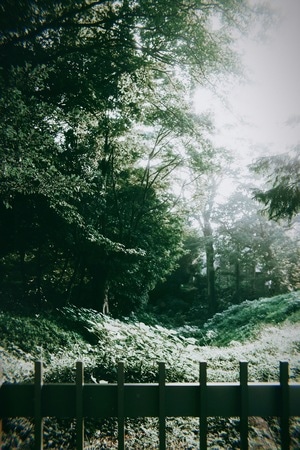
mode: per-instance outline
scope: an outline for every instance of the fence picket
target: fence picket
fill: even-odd
[[[240,364],[240,410],[241,408],[240,417],[240,430],[241,450],[248,450],[248,363],[245,361],[241,361]]]
[[[78,361],[76,364],[76,450],[84,450],[84,428],[83,407],[83,396],[84,374],[84,367],[82,362]]]
[[[200,386],[200,416],[199,420],[200,436],[200,450],[207,450],[207,411],[206,413],[207,405],[207,362],[200,362],[200,368],[199,366],[200,372],[199,376]]]
[[[118,366],[118,381],[118,436],[118,450],[124,450],[125,446],[125,426],[124,405],[124,379],[125,381],[124,372],[124,363],[119,361]]]
[[[165,450],[166,448],[166,435],[165,416],[166,418],[165,409],[165,381],[166,377],[165,372],[165,363],[161,362],[159,364],[159,450]]]
[[[42,395],[43,373],[42,361],[36,361],[35,364],[34,387],[34,421],[35,425],[34,430],[35,450],[43,450],[43,428],[42,405]]]
[[[289,432],[289,421],[291,416],[296,417],[300,416],[300,383],[289,384],[289,366],[287,362],[280,362],[280,383],[248,383],[248,363],[240,362],[240,383],[207,383],[207,365],[204,361],[199,364],[199,383],[174,383],[166,384],[166,367],[164,363],[159,363],[159,384],[143,383],[125,383],[124,364],[119,362],[117,383],[99,386],[92,384],[84,385],[84,368],[81,362],[76,363],[76,384],[72,386],[67,383],[43,385],[43,370],[41,362],[37,360],[35,367],[34,384],[29,385],[20,383],[13,384],[3,383],[0,387],[0,417],[34,417],[35,429],[34,428],[35,450],[43,449],[43,417],[52,416],[76,418],[76,450],[84,449],[84,417],[118,417],[118,449],[125,450],[125,417],[159,417],[159,450],[166,450],[166,417],[199,417],[199,442],[201,450],[207,450],[207,417],[229,417],[240,416],[240,434],[241,450],[248,449],[248,416],[279,416],[281,428],[281,450],[288,450],[291,439]]]
[[[280,419],[281,437],[281,450],[289,450],[290,446],[289,423],[289,366],[288,362],[280,361],[280,375],[281,397],[281,415]]]

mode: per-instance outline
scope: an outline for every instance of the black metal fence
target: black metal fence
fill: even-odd
[[[289,366],[287,362],[280,362],[280,379],[278,383],[256,383],[248,382],[248,362],[240,362],[240,379],[238,383],[207,383],[207,363],[201,361],[199,369],[199,383],[166,383],[165,364],[159,362],[158,383],[125,383],[124,364],[119,362],[117,374],[117,383],[109,384],[84,384],[84,368],[82,362],[76,362],[76,384],[43,384],[42,364],[39,360],[35,365],[35,384],[3,384],[0,389],[0,417],[33,417],[35,425],[35,448],[39,450],[43,448],[43,417],[76,418],[76,450],[84,450],[84,418],[107,418],[116,417],[118,421],[118,449],[125,449],[125,418],[159,417],[159,450],[166,450],[166,417],[199,417],[199,446],[201,450],[207,449],[207,417],[240,417],[240,450],[248,449],[248,418],[252,416],[266,417],[275,416],[280,417],[281,439],[281,449],[286,450],[290,449],[289,417],[300,416],[300,383],[289,383]]]

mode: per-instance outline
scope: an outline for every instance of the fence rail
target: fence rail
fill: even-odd
[[[84,419],[116,417],[118,421],[118,449],[125,449],[125,418],[150,417],[159,417],[159,450],[166,450],[166,429],[165,422],[167,417],[199,417],[199,446],[201,450],[207,449],[207,417],[240,417],[240,450],[248,449],[248,416],[276,416],[280,418],[281,438],[281,450],[288,450],[290,445],[289,418],[293,416],[300,416],[300,383],[289,383],[289,366],[287,362],[280,362],[280,379],[278,383],[256,383],[248,382],[248,362],[240,362],[240,379],[238,383],[207,383],[207,364],[201,361],[199,369],[199,383],[166,383],[165,364],[159,363],[158,383],[125,383],[124,364],[119,362],[116,384],[84,384],[84,368],[82,362],[76,362],[76,384],[43,384],[42,364],[39,360],[35,364],[35,384],[3,384],[0,389],[0,417],[34,417],[35,431],[35,449],[41,450],[43,446],[43,418],[51,416],[59,418],[76,418],[76,450],[84,450]]]

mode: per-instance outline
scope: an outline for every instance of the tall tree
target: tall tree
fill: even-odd
[[[202,208],[197,213],[193,213],[194,218],[198,221],[203,234],[205,250],[206,280],[207,278],[207,300],[210,314],[214,314],[217,310],[218,301],[217,300],[215,268],[215,249],[214,236],[212,222],[213,209],[215,205],[215,199],[217,192],[218,182],[217,177],[210,175],[209,179],[206,180],[206,194]]]
[[[190,210],[191,217],[197,221],[203,236],[203,240],[205,255],[205,262],[207,289],[207,299],[210,314],[216,313],[218,306],[218,302],[216,284],[216,269],[215,265],[216,261],[215,244],[214,217],[219,187],[226,170],[229,174],[231,158],[226,148],[214,148],[210,141],[205,141],[211,156],[210,160],[206,161],[193,149],[189,152],[190,160],[189,164],[192,182],[190,184],[192,203]]]
[[[59,280],[62,293],[71,300],[74,291],[85,289],[91,280],[95,280],[104,260],[122,261],[125,273],[139,261],[139,271],[148,264],[145,250],[150,252],[152,272],[163,274],[173,266],[173,257],[167,265],[162,256],[171,244],[167,237],[178,219],[171,220],[172,202],[165,194],[162,180],[166,180],[168,171],[177,160],[171,147],[164,143],[164,153],[159,155],[159,167],[156,171],[139,171],[138,166],[149,152],[130,147],[133,156],[131,168],[120,162],[127,157],[126,148],[128,136],[136,133],[137,126],[163,129],[163,136],[177,136],[190,133],[190,116],[184,108],[180,111],[174,101],[179,85],[203,79],[211,73],[215,74],[234,66],[235,59],[229,45],[228,23],[242,22],[246,16],[243,1],[188,2],[181,0],[155,1],[61,0],[31,0],[17,1],[3,0],[0,9],[0,79],[1,95],[0,153],[1,159],[0,188],[1,210],[0,227],[11,239],[11,246],[5,243],[3,249],[6,264],[18,261],[24,285],[34,281],[41,298],[44,282],[53,289]],[[144,249],[137,237],[140,230],[143,237],[156,227],[162,235],[155,243],[152,234]],[[176,230],[173,248],[176,255],[179,234]],[[212,26],[215,13],[220,18],[218,27]],[[151,253],[150,239],[156,250]]]

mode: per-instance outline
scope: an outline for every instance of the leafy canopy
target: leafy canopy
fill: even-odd
[[[300,155],[299,148],[296,148],[294,154],[284,154],[271,157],[260,158],[252,167],[255,172],[265,174],[267,182],[265,189],[258,189],[253,192],[256,199],[265,205],[269,218],[277,220],[283,218],[291,220],[293,216],[297,215],[300,211]]]
[[[0,230],[3,242],[4,272],[8,275],[14,267],[13,287],[22,286],[23,293],[36,292],[58,298],[63,295],[66,301],[81,302],[93,294],[98,308],[106,285],[111,284],[114,298],[121,298],[121,292],[135,291],[137,298],[143,298],[156,281],[164,277],[175,265],[181,250],[182,213],[169,193],[172,172],[183,160],[182,156],[190,140],[201,140],[203,125],[196,122],[188,108],[188,100],[193,83],[236,67],[235,58],[230,46],[229,24],[243,25],[247,18],[246,1],[220,0],[207,2],[178,0],[125,0],[121,1],[93,0],[60,1],[32,0],[13,1],[3,0],[0,9],[0,85],[1,91],[0,162]],[[208,152],[200,145],[197,150],[209,157]],[[125,310],[134,307],[124,299]]]

